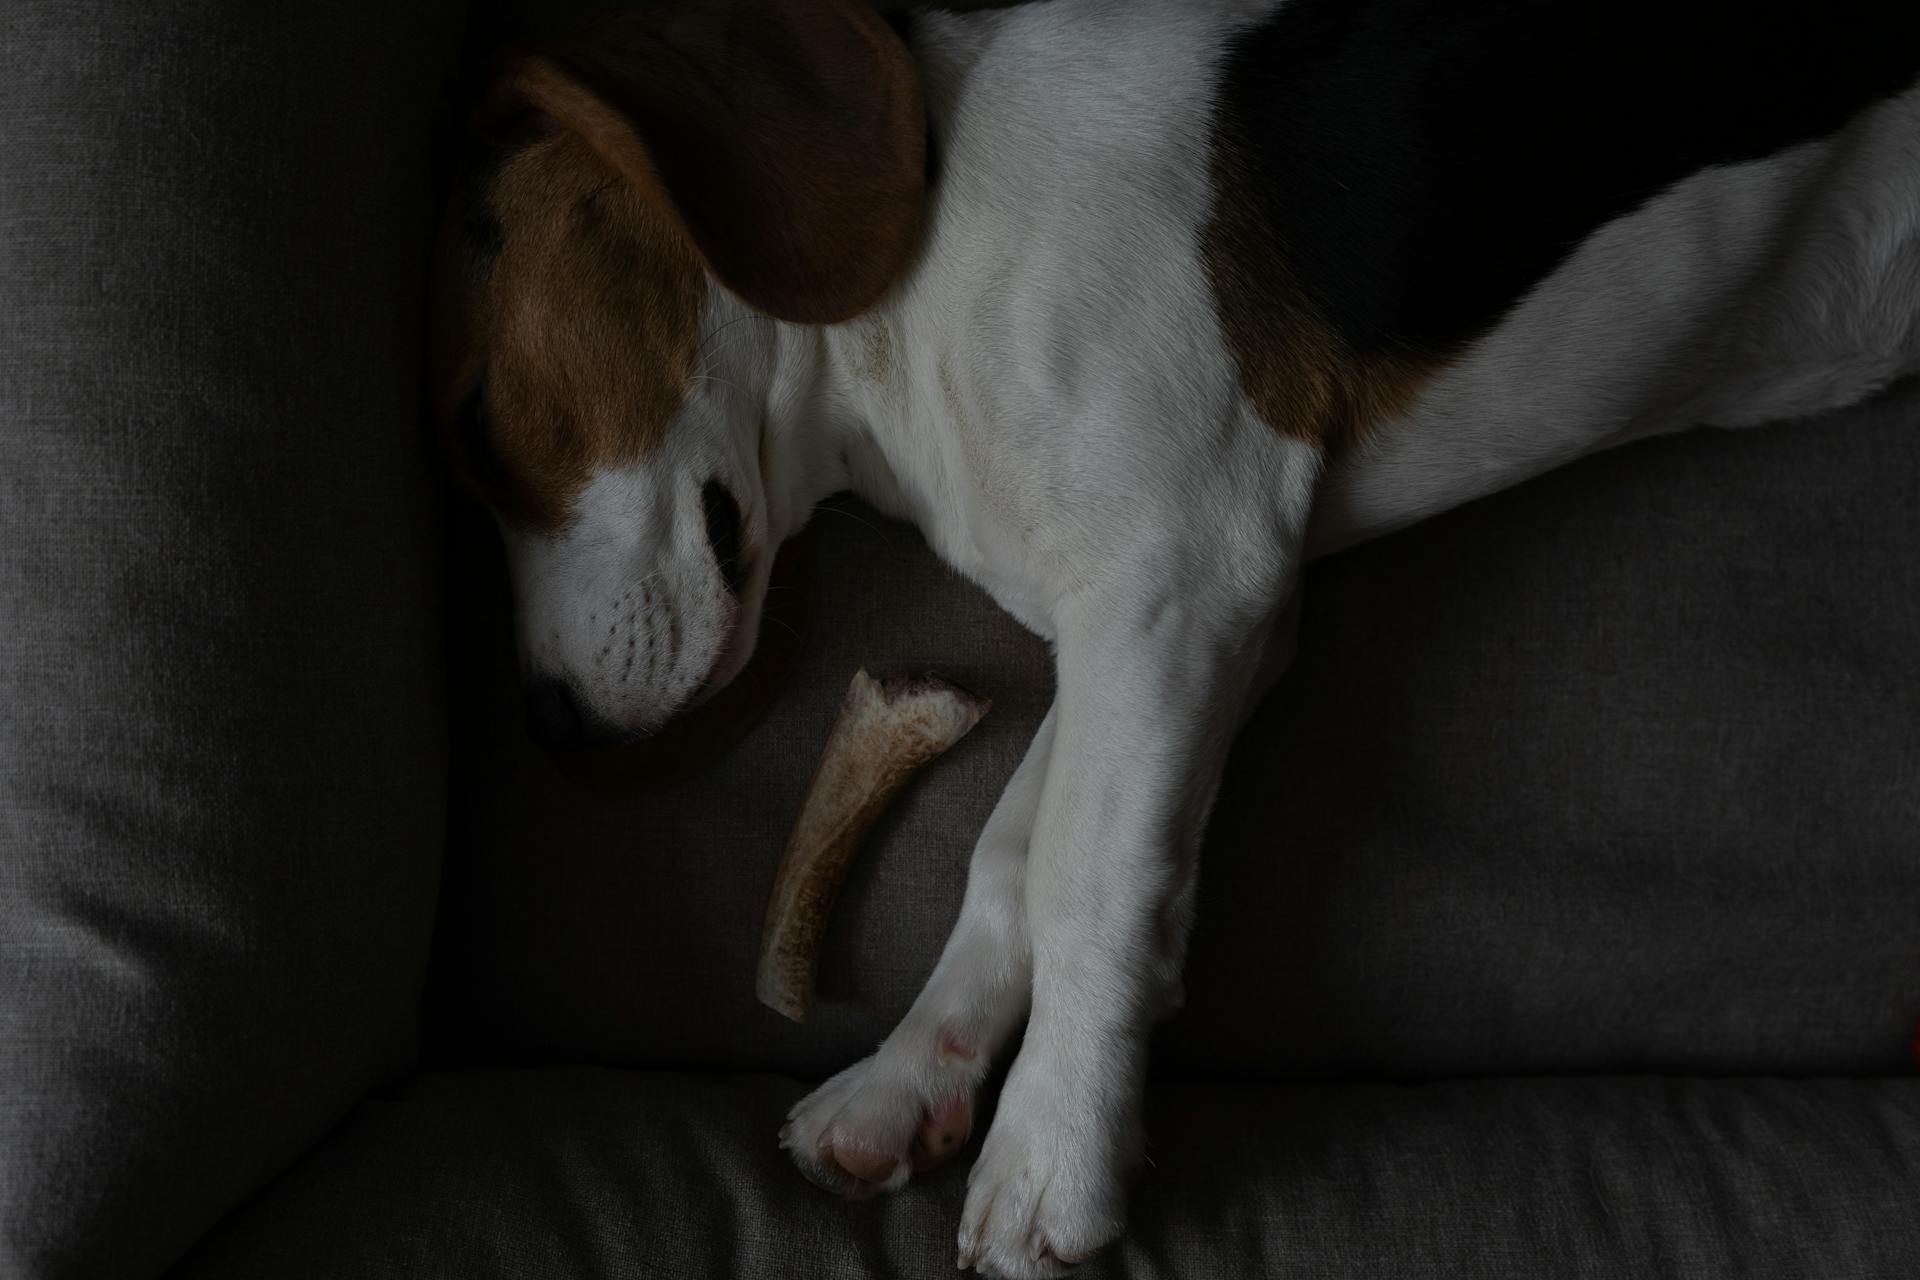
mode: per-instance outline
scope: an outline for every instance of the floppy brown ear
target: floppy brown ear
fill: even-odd
[[[875,303],[897,276],[915,242],[924,194],[926,123],[915,67],[896,33],[860,0],[670,0],[605,18],[570,44],[517,62],[505,72],[504,95],[576,132],[611,166],[673,214],[719,281],[750,305],[793,322],[828,323],[849,319]]]

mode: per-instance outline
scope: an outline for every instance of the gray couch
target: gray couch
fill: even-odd
[[[449,492],[420,415],[423,268],[462,47],[499,22],[426,0],[349,7],[15,0],[0,20],[0,862],[0,1278],[948,1276],[966,1161],[883,1201],[847,1206],[802,1183],[773,1144],[780,1117],[813,1080],[867,1051],[906,1007],[955,912],[969,843],[1048,699],[1047,654],[898,528],[849,505],[817,521],[811,632],[790,686],[721,766],[673,788],[583,788],[523,741],[498,563],[483,518]],[[1313,568],[1299,662],[1239,743],[1209,840],[1186,1010],[1157,1037],[1147,1170],[1126,1240],[1084,1271],[1090,1277],[1896,1277],[1920,1274],[1920,392],[1908,388],[1829,422],[1655,440],[1605,455]],[[942,672],[996,699],[993,716],[901,800],[859,864],[832,927],[815,1021],[795,1028],[754,1003],[752,957],[773,864],[844,682],[855,665]]]

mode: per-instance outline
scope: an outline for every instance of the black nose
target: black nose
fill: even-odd
[[[740,535],[741,513],[737,502],[728,490],[717,481],[709,481],[702,489],[702,501],[708,539],[728,591],[737,596],[746,575],[741,559]]]
[[[572,691],[567,684],[558,680],[540,680],[529,686],[526,695],[526,716],[529,735],[539,746],[552,751],[577,750],[592,745],[594,739]]]

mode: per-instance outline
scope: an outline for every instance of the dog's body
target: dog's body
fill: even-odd
[[[542,202],[592,237],[618,243],[634,290],[672,276],[679,311],[698,315],[697,366],[673,375],[668,416],[646,446],[573,446],[548,515],[507,521],[528,664],[599,722],[644,727],[745,660],[769,552],[830,492],[849,488],[920,527],[938,553],[1056,647],[1058,698],[981,838],[959,922],[929,986],[885,1045],[796,1107],[783,1139],[810,1178],[848,1194],[895,1188],[963,1143],[987,1065],[1031,1009],[1025,1041],[974,1169],[960,1235],[962,1262],[1002,1275],[1055,1274],[1121,1230],[1124,1175],[1141,1153],[1137,1117],[1147,1028],[1177,1003],[1200,832],[1238,719],[1287,658],[1291,595],[1302,559],[1398,527],[1618,441],[1695,424],[1741,427],[1854,402],[1920,365],[1920,18],[1871,19],[1867,5],[1781,6],[1804,20],[1792,33],[1619,31],[1657,7],[1358,0],[1056,0],[990,12],[918,15],[905,26],[932,133],[932,173],[917,234],[880,289],[831,299],[741,262],[688,192],[643,105],[635,144],[605,106],[620,99],[597,64],[528,73],[524,96],[560,124],[505,161],[483,201],[501,221]],[[518,404],[579,393],[580,375],[523,330],[551,271],[513,258],[527,231],[507,224],[484,267],[489,389],[513,379]],[[1515,63],[1544,36],[1579,32],[1584,10],[1606,66],[1557,71]],[[1645,120],[1580,97],[1611,78],[1647,110],[1694,112],[1654,139]],[[494,425],[492,447],[532,475],[556,431]],[[679,249],[648,210],[672,209],[710,274],[695,297]],[[1690,90],[1679,50],[1740,60]],[[641,187],[647,199],[609,208],[608,170]],[[1562,127],[1581,152],[1514,154]],[[1647,43],[1656,84],[1617,58]],[[1565,101],[1515,101],[1560,79]],[[1869,37],[1878,43],[1837,73],[1834,59]],[[1804,80],[1778,87],[1794,56],[1810,59]],[[1754,6],[1705,6],[1730,23]],[[1764,111],[1725,95],[1768,92]]]

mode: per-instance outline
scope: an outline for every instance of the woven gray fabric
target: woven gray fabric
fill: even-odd
[[[419,421],[419,368],[433,132],[459,26],[452,5],[83,4],[17,0],[0,13],[0,330],[0,1276],[151,1276],[251,1188],[323,1133],[378,1075],[407,1058],[443,821],[444,743],[433,564],[435,472]]]
[[[1375,1280],[1383,1276],[1444,1276],[1456,1280],[1553,1280],[1570,1277],[1696,1280],[1900,1276],[1920,1265],[1920,1080],[1794,1082],[1619,1079],[1508,1080],[1427,1086],[1162,1091],[1150,1109],[1153,1164],[1125,1241],[1080,1272],[1086,1280],[1244,1280],[1249,1277]],[[878,1201],[847,1205],[802,1182],[770,1139],[801,1087],[780,1078],[711,1078],[576,1071],[426,1078],[404,1096],[366,1104],[337,1136],[224,1226],[175,1273],[174,1280],[437,1280],[609,1280],[642,1277],[946,1280],[952,1270],[965,1169],[955,1165]]]
[[[1204,856],[1187,1010],[1161,1033],[1162,1067],[1200,1075],[1438,1075],[1524,1071],[1881,1072],[1903,1068],[1920,1002],[1920,737],[1920,387],[1826,422],[1737,434],[1703,432],[1630,446],[1313,567],[1307,578],[1301,661],[1241,735]],[[1046,649],[930,557],[914,533],[849,507],[819,516],[812,635],[794,682],[758,730],[715,772],[663,794],[599,794],[572,786],[522,739],[500,567],[476,552],[464,597],[457,797],[433,1001],[440,1047],[452,1060],[714,1066],[820,1075],[868,1052],[912,1001],[956,914],[970,844],[1051,696]],[[773,866],[848,677],[861,662],[880,672],[936,669],[997,701],[987,721],[902,797],[856,865],[828,937],[816,1020],[796,1029],[755,1004],[751,970]]]
[[[1920,384],[1821,422],[1735,434],[1698,432],[1623,448],[1315,568],[1306,587],[1301,664],[1258,714],[1232,759],[1203,872],[1202,929],[1188,974],[1193,1008],[1163,1047],[1184,1068],[1276,1059],[1297,1070],[1442,1075],[1532,1071],[1863,1072],[1910,1070],[1920,992],[1920,502]],[[1249,971],[1273,976],[1255,1013],[1239,987]]]

